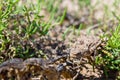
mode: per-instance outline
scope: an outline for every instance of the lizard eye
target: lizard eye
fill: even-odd
[[[60,72],[64,70],[65,66],[62,64],[61,64],[57,66],[57,71]]]

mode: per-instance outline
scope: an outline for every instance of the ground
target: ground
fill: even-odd
[[[4,45],[5,44],[6,45],[1,48],[0,60],[1,64],[0,65],[0,79],[5,80],[115,80],[118,78],[116,77],[120,75],[120,72],[115,70],[108,70],[108,75],[106,75],[104,65],[98,64],[96,62],[97,57],[100,56],[105,55],[105,51],[107,50],[103,48],[106,46],[107,40],[106,38],[101,38],[104,34],[111,35],[112,35],[110,31],[111,30],[115,30],[114,26],[118,25],[119,21],[115,18],[117,18],[115,13],[119,14],[118,10],[116,10],[116,6],[112,6],[116,4],[114,0],[112,0],[108,4],[109,0],[102,1],[98,0],[91,0],[89,5],[86,1],[82,3],[82,0],[81,1],[77,0],[60,0],[62,1],[58,4],[56,0],[52,5],[57,5],[57,10],[54,14],[54,18],[51,22],[52,26],[47,32],[46,28],[43,28],[45,23],[45,27],[50,25],[43,22],[43,23],[39,29],[38,32],[32,34],[32,31],[37,30],[32,27],[29,29],[25,28],[31,24],[33,25],[31,26],[37,26],[40,20],[41,21],[49,21],[49,18],[51,18],[52,11],[46,9],[46,5],[42,7],[41,12],[40,10],[39,16],[45,16],[41,19],[34,19],[35,16],[31,15],[36,13],[32,12],[28,12],[27,14],[27,8],[25,8],[26,12],[24,17],[22,14],[16,15],[16,14],[8,20],[8,27],[2,31],[2,35],[4,35],[4,40],[2,37],[0,40],[0,46]],[[64,15],[64,10],[65,12],[64,20],[61,22],[56,24],[56,21],[57,17]],[[28,3],[24,0],[23,0],[19,3],[20,7],[24,3],[29,6],[29,0]],[[37,4],[36,1],[32,1],[33,4]],[[30,22],[29,20],[29,16],[25,16],[29,14],[30,14]],[[28,19],[28,23],[24,23],[27,21],[26,18]],[[17,19],[18,22],[14,23]],[[24,30],[26,30],[26,33],[24,33]],[[9,40],[6,43],[5,40]],[[17,25],[17,28],[14,27]],[[47,6],[47,8],[49,7],[51,6]],[[50,4],[49,1],[48,4]],[[54,9],[54,7],[51,8]]]

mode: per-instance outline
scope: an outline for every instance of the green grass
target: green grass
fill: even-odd
[[[111,53],[112,57],[110,57],[106,56],[106,57],[105,61],[106,59],[109,63],[106,64],[108,68],[113,69],[120,70],[120,25],[114,30],[116,31],[112,32],[112,36],[109,36],[108,39],[105,49],[107,50]],[[107,57],[108,57],[108,58],[107,59]]]
[[[54,27],[55,25],[62,24],[63,21],[66,13],[66,10],[64,11],[62,16],[59,16],[56,20],[55,17],[55,13],[56,7],[55,7],[51,5],[47,5],[47,3],[45,1],[41,0],[37,0],[37,4],[33,4],[32,2],[29,2],[30,5],[28,5],[28,1],[25,3],[19,6],[20,0],[2,0],[0,4],[0,38],[0,62],[1,62],[7,59],[15,57],[19,57],[25,59],[25,58],[34,57],[36,56],[37,58],[40,54],[44,55],[40,52],[42,51],[37,50],[29,45],[31,44],[29,43],[34,43],[34,35],[37,35],[39,37],[47,35],[50,29]],[[41,11],[44,6],[42,6],[42,3],[46,4],[47,7],[46,7],[50,13],[51,14],[50,17],[49,21],[46,21],[42,19],[46,16],[40,15]],[[49,10],[48,6],[52,6],[53,11],[51,11],[51,7]],[[29,42],[28,44],[24,42]],[[54,20],[54,24],[53,22]],[[23,45],[24,44],[26,45]]]
[[[118,25],[114,31],[111,31],[111,35],[107,35],[103,37],[109,40],[106,41],[106,46],[104,47],[103,48],[100,53],[101,55],[102,56],[97,56],[96,59],[96,64],[99,65],[99,64],[103,66],[104,67],[104,71],[107,77],[108,76],[109,76],[107,72],[111,70],[120,71],[120,25]]]
[[[0,0],[0,63],[10,58],[19,57],[24,59],[32,57],[44,57],[46,56],[43,52],[42,50],[39,50],[30,46],[30,43],[34,43],[35,40],[34,37],[36,35],[39,37],[47,35],[50,29],[57,25],[58,25],[62,24],[66,15],[67,11],[67,9],[61,12],[63,13],[62,16],[58,16],[59,8],[59,6],[61,2],[61,0],[55,1],[57,0],[37,0],[37,4],[35,4],[27,0],[27,2],[19,6],[20,0]],[[107,70],[115,70],[120,71],[120,25],[117,27],[116,27],[115,31],[111,31],[111,35],[105,35],[104,38],[107,38],[106,45],[100,52],[100,55],[102,56],[97,56],[96,59],[96,64],[99,65],[103,65],[106,70],[105,72],[107,72]],[[80,8],[81,9],[85,7],[90,7],[90,14],[87,19],[91,19],[91,23],[92,21],[94,9],[97,5],[97,3],[95,6],[91,6],[91,1],[89,0],[79,0],[79,4]],[[72,25],[66,29],[63,34],[63,40],[65,40],[67,35],[71,32],[75,35],[78,36],[80,35],[80,31],[83,27],[85,25],[81,23],[79,26],[79,28],[77,29]],[[104,5],[104,11],[102,12],[106,13],[104,18],[106,19],[104,20],[111,18],[111,13],[119,22],[120,20],[117,13],[117,9],[112,13],[107,5]],[[45,22],[44,17],[48,15],[40,15],[40,14],[43,8],[44,9],[50,14],[50,17],[48,21],[46,21]],[[114,5],[117,8],[119,4],[117,3],[120,1],[116,0],[115,0]],[[24,43],[26,42],[28,42],[28,43]]]

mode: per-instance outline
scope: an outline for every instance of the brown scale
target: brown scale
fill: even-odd
[[[93,62],[92,55],[93,54],[94,56],[96,52],[98,47],[100,47],[101,43],[102,43],[100,39],[97,37],[93,35],[81,35],[71,47],[72,47],[70,50],[70,56],[71,58],[80,59],[80,63],[82,59],[82,58],[86,58],[91,62]]]

